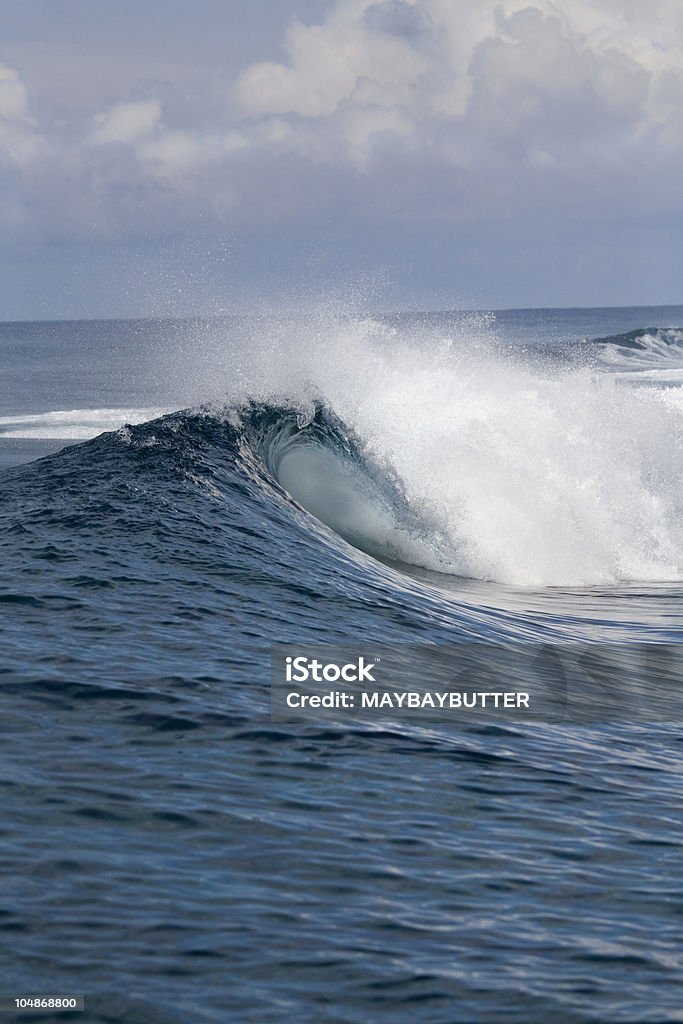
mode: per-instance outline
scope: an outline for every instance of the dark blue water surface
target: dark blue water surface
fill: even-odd
[[[356,548],[285,492],[276,471],[287,445],[303,442],[363,467],[362,440],[322,404],[306,419],[287,402],[256,402],[225,410],[203,404],[196,359],[229,325],[103,324],[3,325],[0,329],[0,449],[0,609],[2,720],[2,990],[86,995],[85,1021],[142,1024],[241,1022],[461,1024],[465,1022],[651,1022],[683,1020],[683,734],[681,723],[638,720],[523,724],[506,715],[483,723],[324,718],[275,723],[270,716],[270,648],[273,643],[340,645],[363,652],[369,644],[443,646],[475,641],[504,644],[681,642],[681,584],[674,579],[531,588],[445,574]],[[513,342],[539,343],[545,323],[550,340],[572,341],[683,323],[682,309],[510,313],[495,324]],[[175,408],[176,412],[84,439],[84,410]],[[402,481],[386,478],[381,501],[402,501]],[[232,347],[220,373],[240,374]],[[52,1013],[22,1018],[54,1021]]]

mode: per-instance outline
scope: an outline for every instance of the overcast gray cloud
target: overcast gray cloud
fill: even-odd
[[[548,223],[548,238],[574,217],[594,225],[680,216],[683,145],[683,6],[674,0],[450,0],[339,0],[316,17],[293,2],[275,45],[270,32],[262,32],[265,51],[254,60],[258,25],[249,28],[249,61],[239,62],[234,37],[224,65],[217,58],[216,33],[230,33],[231,17],[203,27],[211,42],[208,66],[197,59],[196,39],[190,60],[181,60],[181,33],[167,62],[136,53],[137,73],[128,64],[119,95],[83,88],[77,102],[72,89],[52,102],[35,69],[26,77],[19,63],[0,63],[0,223],[6,237],[54,244],[117,243],[209,228],[221,236],[257,237],[266,246],[267,233],[325,225],[331,236],[355,223],[361,231],[413,231],[423,247],[430,229],[471,232],[473,225],[539,219]],[[97,73],[86,47],[81,81]],[[13,41],[13,54],[32,53],[26,41]]]

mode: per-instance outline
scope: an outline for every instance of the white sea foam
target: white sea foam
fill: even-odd
[[[126,424],[137,424],[156,417],[170,410],[158,408],[126,409],[121,408],[56,410],[39,413],[0,417],[0,437],[9,438],[71,440],[87,440],[105,431],[115,430]]]
[[[683,403],[678,389],[630,385],[618,376],[593,369],[550,364],[500,348],[476,320],[452,333],[398,331],[371,319],[322,321],[312,324],[273,324],[236,348],[229,346],[233,396],[297,401],[302,409],[318,396],[358,435],[367,453],[401,479],[409,505],[425,525],[422,554],[417,557],[412,537],[404,558],[450,573],[529,586],[607,584],[626,580],[669,581],[683,578]],[[374,518],[368,547],[373,548],[380,521]]]

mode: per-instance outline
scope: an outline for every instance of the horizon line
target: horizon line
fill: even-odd
[[[340,315],[357,316],[440,315],[459,313],[472,313],[487,314],[521,312],[564,312],[610,310],[675,308],[683,308],[683,302],[678,303],[664,303],[625,305],[518,306],[504,307],[466,307],[368,310],[360,312],[352,312]],[[275,310],[268,312],[258,312],[188,313],[158,316],[148,315],[120,316],[69,316],[1,319],[0,324],[79,323],[151,322],[206,320],[217,320],[234,317],[278,317],[304,315],[316,315],[311,309],[301,314],[286,310]]]

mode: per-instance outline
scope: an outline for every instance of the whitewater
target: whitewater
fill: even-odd
[[[671,386],[670,364],[649,389],[633,385],[642,381],[641,351],[650,356],[660,347],[675,370],[683,368],[681,331],[642,335],[643,349],[627,350],[616,375],[602,372],[600,354],[586,367],[584,350],[548,364],[541,350],[520,352],[486,336],[477,323],[464,324],[455,336],[436,331],[402,333],[371,320],[340,325],[333,331],[299,329],[293,364],[287,334],[258,355],[256,375],[239,383],[246,394],[274,404],[293,403],[301,423],[300,440],[306,441],[305,425],[315,402],[332,411],[354,438],[365,462],[354,483],[340,453],[323,455],[319,446],[293,444],[278,465],[278,476],[285,488],[328,524],[366,550],[453,575],[528,586],[583,585],[635,581],[674,581],[683,573],[682,393]],[[378,480],[394,481],[407,508],[392,513],[368,495]],[[615,347],[600,345],[612,358]]]

